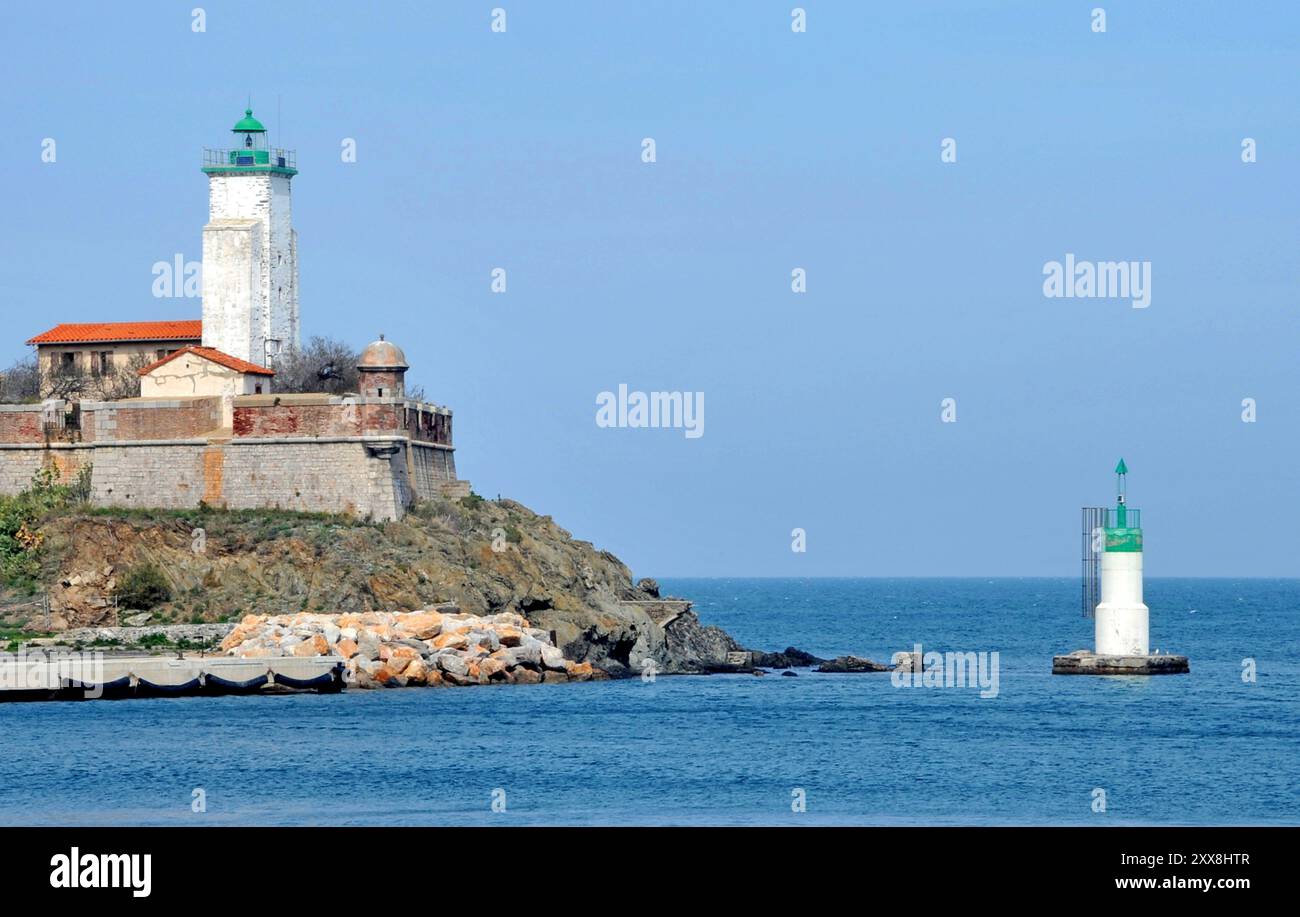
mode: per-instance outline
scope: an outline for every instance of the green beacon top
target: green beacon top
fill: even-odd
[[[203,171],[208,174],[233,174],[255,172],[268,172],[292,177],[297,174],[294,152],[268,147],[266,127],[253,114],[251,107],[245,110],[244,117],[236,123],[232,129],[237,145],[231,149],[206,150]]]
[[[1126,505],[1126,477],[1128,470],[1122,457],[1115,470],[1118,479],[1116,508],[1108,510],[1105,531],[1105,552],[1142,553],[1142,533],[1139,510]]]

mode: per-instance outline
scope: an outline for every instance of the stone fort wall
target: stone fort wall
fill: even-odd
[[[310,512],[345,513],[378,520],[400,519],[417,500],[469,494],[469,483],[457,479],[452,446],[411,437],[411,429],[430,430],[444,422],[450,439],[450,413],[440,420],[423,405],[358,404],[340,399],[333,414],[320,403],[309,403],[297,419],[291,405],[273,399],[241,407],[242,398],[235,398],[236,430],[242,409],[249,436],[212,425],[221,414],[221,398],[85,403],[73,427],[61,407],[0,405],[0,494],[15,494],[27,487],[39,469],[54,468],[63,482],[73,481],[84,466],[91,466],[91,500],[95,505],[179,509],[206,505],[234,509],[274,508]]]

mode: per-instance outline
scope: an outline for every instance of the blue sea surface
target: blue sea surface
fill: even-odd
[[[998,692],[986,698],[977,687],[894,687],[890,675],[737,675],[446,690],[398,690],[270,697],[184,698],[112,702],[0,704],[0,824],[328,825],[1300,824],[1300,580],[1152,579],[1145,586],[1152,617],[1152,646],[1191,657],[1191,675],[1142,678],[1053,677],[1051,655],[1092,645],[1091,622],[1078,615],[1079,581],[1060,579],[660,579],[666,592],[694,599],[702,621],[723,626],[747,646],[777,650],[791,644],[825,657],[852,652],[886,662],[899,649],[998,653]],[[1247,660],[1254,660],[1255,680],[1242,679]],[[207,811],[191,811],[201,788]]]

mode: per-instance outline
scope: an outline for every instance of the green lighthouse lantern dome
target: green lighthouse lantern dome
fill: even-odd
[[[231,131],[239,133],[265,133],[265,128],[260,121],[253,117],[253,112],[251,108],[245,109],[245,117],[235,124]]]
[[[244,110],[244,117],[235,123],[231,130],[236,138],[233,149],[205,149],[203,172],[209,175],[241,174],[262,172],[291,177],[297,174],[294,151],[269,148],[267,128],[254,116],[251,106]]]

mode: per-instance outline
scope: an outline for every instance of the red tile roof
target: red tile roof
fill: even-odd
[[[139,370],[141,376],[145,375],[177,358],[187,354],[192,354],[209,360],[223,366],[241,373],[273,376],[275,371],[235,357],[213,348],[191,345],[180,349],[164,358],[149,365]]]
[[[137,341],[199,341],[202,337],[202,320],[176,320],[168,321],[98,323],[63,323],[26,341],[28,345],[101,343]]]

